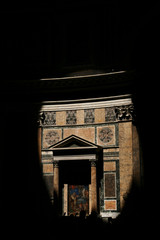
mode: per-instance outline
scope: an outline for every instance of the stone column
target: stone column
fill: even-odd
[[[53,186],[54,192],[54,207],[56,212],[59,213],[59,162],[57,161],[53,161],[54,173],[53,182],[54,180],[53,184],[54,188]]]
[[[64,212],[67,217],[68,215],[68,184],[64,184]]]
[[[89,213],[90,215],[92,211],[91,206],[91,184],[89,184]]]
[[[124,206],[125,204],[125,199],[128,193],[129,193],[132,186],[133,174],[133,163],[132,148],[133,150],[132,141],[132,122],[119,122],[119,159],[120,187],[120,206],[121,210]]]
[[[91,161],[91,212],[97,212],[97,172],[96,165],[96,161]]]

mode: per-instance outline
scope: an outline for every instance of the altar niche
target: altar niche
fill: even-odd
[[[87,215],[94,211],[99,212],[99,186],[100,180],[103,175],[102,152],[102,148],[96,145],[74,135],[71,136],[50,147],[49,150],[53,150],[53,158],[54,176],[53,180],[54,190],[54,205],[60,215],[80,215],[80,211],[85,211]]]
[[[62,199],[62,203],[59,205],[62,205],[62,214],[65,215],[71,215],[71,214],[79,216],[81,211],[85,211],[87,215],[89,214],[90,210],[90,204],[91,204],[89,200],[91,181],[91,174],[89,161],[68,161],[61,163],[60,170],[60,189],[62,196],[59,198]]]

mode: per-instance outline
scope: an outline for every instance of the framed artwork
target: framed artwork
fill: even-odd
[[[80,215],[81,210],[82,211],[86,211],[85,212],[87,216],[89,213],[89,186],[87,185],[69,185],[68,193],[69,195],[69,199],[68,214],[71,215],[71,214],[76,215]]]

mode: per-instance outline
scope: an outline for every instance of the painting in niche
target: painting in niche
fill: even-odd
[[[85,212],[87,216],[89,213],[89,186],[87,185],[69,185],[69,215],[73,214],[74,215],[80,215],[81,210],[82,211],[86,211]]]

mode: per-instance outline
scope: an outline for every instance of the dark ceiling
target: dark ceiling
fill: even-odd
[[[125,70],[129,71],[144,66],[140,60],[144,61],[145,55],[152,47],[147,44],[153,42],[152,35],[147,33],[148,29],[153,32],[153,21],[158,12],[156,2],[152,1],[152,4],[137,0],[133,1],[118,0],[98,1],[74,1],[64,0],[62,1],[55,1],[51,4],[45,2],[36,4],[31,4],[23,2],[23,4],[2,4],[0,12],[0,22],[1,36],[0,40],[1,64],[1,82],[8,88],[14,84],[17,91],[19,87],[17,81],[22,82],[37,82],[42,78],[62,77],[92,73],[100,73]]]
[[[3,73],[3,79],[38,79],[48,77],[65,76],[73,72],[89,69],[96,71],[105,71],[130,69],[134,67],[134,63],[133,54],[137,28],[141,25],[147,16],[145,11],[149,9],[145,2],[143,6],[137,1],[118,1],[58,1],[51,5],[46,3],[31,4],[27,4],[23,6],[14,4],[7,6],[1,7],[1,61],[3,65],[2,69]]]

